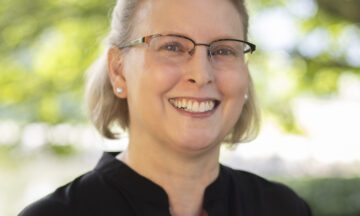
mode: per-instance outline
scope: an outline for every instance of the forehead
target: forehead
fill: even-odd
[[[147,0],[142,4],[137,12],[136,24],[134,28],[134,31],[137,36],[141,36],[158,33],[174,33],[183,34],[199,41],[207,42],[216,39],[226,37],[238,38],[243,39],[243,28],[241,15],[232,3],[227,0]]]

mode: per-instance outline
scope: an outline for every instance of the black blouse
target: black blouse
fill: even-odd
[[[94,170],[91,171],[77,178],[71,182],[59,188],[54,192],[25,208],[19,215],[22,216],[64,216],[81,215],[88,216],[170,216],[168,198],[166,193],[161,187],[150,180],[140,175],[125,164],[114,157],[119,153],[104,153]],[[271,182],[253,174],[242,171],[234,170],[221,164],[218,178],[206,188],[204,196],[204,208],[207,212],[209,216],[311,216],[311,211],[307,204],[286,186],[277,183]]]

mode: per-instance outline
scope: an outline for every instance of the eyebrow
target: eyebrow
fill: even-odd
[[[229,35],[220,35],[222,36],[218,36],[208,41],[204,42],[198,42],[201,43],[209,43],[223,39],[230,39],[241,40],[245,40],[244,38],[231,36]],[[159,34],[164,35],[172,35],[183,36],[192,40],[197,41],[196,39],[195,39],[191,36],[185,33],[182,33],[174,31],[166,31],[162,33]]]

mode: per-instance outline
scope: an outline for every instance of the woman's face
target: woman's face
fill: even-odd
[[[244,102],[244,96],[247,92],[249,78],[247,66],[244,62],[241,67],[230,69],[215,69],[207,56],[207,47],[198,45],[194,54],[186,62],[177,65],[165,63],[154,56],[153,52],[144,44],[129,49],[124,56],[123,67],[123,73],[130,114],[130,139],[150,145],[155,143],[186,152],[199,152],[216,147],[234,126],[240,115]],[[244,39],[241,19],[239,14],[230,1],[218,0],[158,0],[145,2],[138,11],[132,39],[154,34],[180,34],[191,38],[198,43],[209,43],[217,39],[226,38]],[[200,107],[202,101],[207,109],[215,99],[219,103],[214,109],[206,112],[194,112],[176,108],[174,101],[179,101],[186,104],[191,103],[198,103]]]

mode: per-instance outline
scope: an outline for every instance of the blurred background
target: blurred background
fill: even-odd
[[[221,163],[252,172],[289,185],[308,201],[316,216],[351,216],[360,215],[360,0],[248,0],[248,6],[251,15],[249,40],[258,45],[258,50],[252,55],[249,63],[262,110],[263,125],[259,137],[252,142],[240,145],[235,149],[222,148]],[[125,149],[127,141],[126,136],[117,142],[102,139],[87,120],[83,100],[84,72],[103,50],[102,41],[109,29],[110,13],[116,1],[74,0],[1,0],[0,14],[0,215],[6,216],[15,215],[28,204],[94,167],[103,150],[112,151]]]

